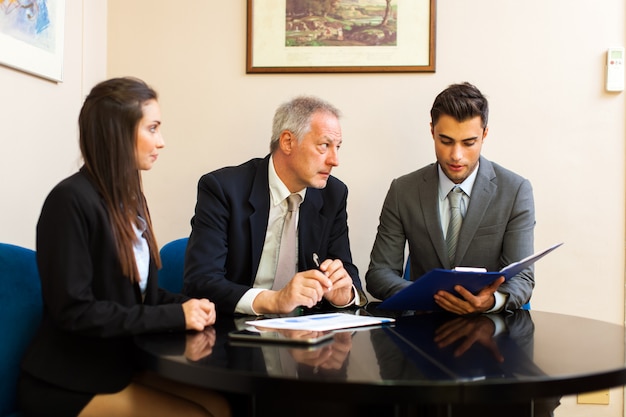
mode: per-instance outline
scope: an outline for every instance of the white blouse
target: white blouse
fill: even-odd
[[[139,228],[134,222],[132,225],[135,232],[136,238],[133,244],[133,248],[138,271],[139,272],[140,280],[139,284],[142,294],[145,294],[149,272],[150,260],[150,256],[149,247],[147,242],[143,235],[147,228],[147,223],[142,217],[138,216]]]

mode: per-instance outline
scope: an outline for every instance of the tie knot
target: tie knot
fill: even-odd
[[[459,187],[455,187],[449,192],[448,196],[450,204],[451,207],[458,208],[460,207],[460,204],[463,193],[463,190]]]
[[[288,209],[288,211],[291,212],[295,211],[298,207],[302,199],[302,197],[298,194],[292,194],[287,197]]]

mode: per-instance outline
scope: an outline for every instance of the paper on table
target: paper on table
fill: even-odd
[[[255,320],[246,322],[246,324],[258,327],[277,329],[320,331],[332,330],[389,323],[396,321],[392,318],[369,316],[359,316],[351,314],[341,313],[324,313],[310,315],[278,318]]]

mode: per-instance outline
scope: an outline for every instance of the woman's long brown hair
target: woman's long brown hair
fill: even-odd
[[[137,126],[143,115],[143,106],[148,100],[157,99],[157,93],[144,82],[136,78],[127,77],[111,79],[100,83],[93,88],[84,103],[79,116],[79,128],[80,148],[86,170],[95,183],[107,206],[123,274],[135,282],[140,280],[133,249],[133,242],[137,239],[131,224],[137,224],[138,215],[146,220],[147,228],[144,234],[152,257],[160,269],[161,263],[158,248],[146,202],[143,195],[141,177],[136,160]]]

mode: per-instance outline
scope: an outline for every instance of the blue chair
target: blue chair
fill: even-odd
[[[406,280],[410,280],[410,255],[407,259],[404,270],[403,277]],[[530,302],[525,303],[521,308],[524,310],[530,310]]]
[[[408,281],[412,280],[411,279],[410,276],[410,257],[407,257],[406,264],[405,262],[405,267],[403,275],[403,278]]]
[[[170,242],[164,245],[159,252],[162,263],[162,267],[159,271],[158,276],[158,282],[160,287],[174,293],[181,293],[183,285],[184,261],[188,238],[184,237]]]
[[[0,333],[3,339],[0,346],[0,416],[6,417],[10,416],[17,417],[16,391],[22,357],[36,330],[41,320],[42,310],[42,304],[41,285],[37,265],[35,251],[10,244],[0,243],[0,324]]]

